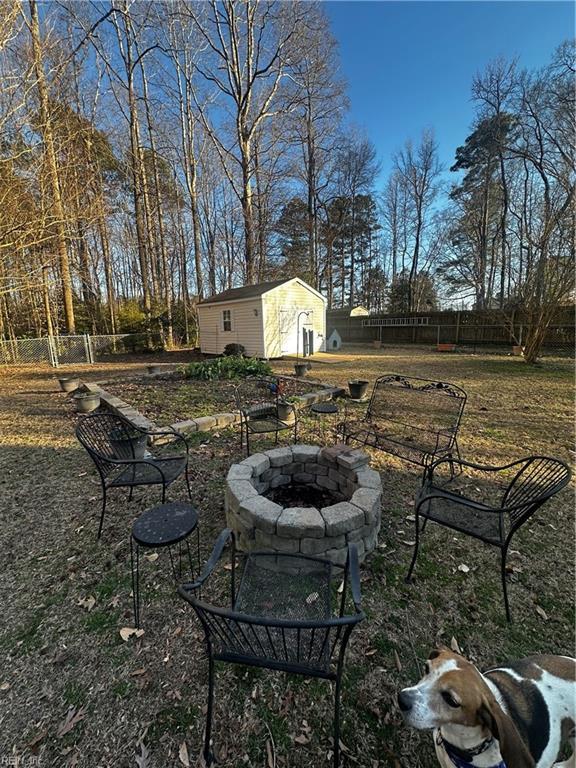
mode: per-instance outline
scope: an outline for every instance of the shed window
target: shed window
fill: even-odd
[[[232,330],[231,310],[222,310],[222,317],[223,331],[228,332]]]

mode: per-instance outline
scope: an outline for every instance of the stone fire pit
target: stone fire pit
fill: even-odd
[[[307,445],[293,445],[255,454],[232,466],[228,472],[225,502],[227,523],[236,533],[238,547],[243,551],[260,549],[283,553],[299,553],[326,557],[336,564],[344,565],[347,553],[347,542],[356,541],[361,562],[375,547],[380,526],[382,485],[379,473],[369,468],[369,457],[362,451],[345,446],[323,448]],[[288,505],[291,494],[296,500],[295,505]]]

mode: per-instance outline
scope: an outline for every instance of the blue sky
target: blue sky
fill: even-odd
[[[331,0],[324,5],[335,36],[339,43],[342,73],[348,82],[351,105],[349,120],[364,129],[377,148],[382,164],[382,178],[390,170],[390,156],[409,137],[417,140],[423,128],[429,125],[435,129],[441,161],[447,167],[452,164],[456,147],[463,144],[474,116],[474,107],[470,97],[472,77],[496,56],[518,57],[520,65],[532,68],[546,64],[557,45],[574,35],[574,4],[570,2],[523,1],[481,2],[462,0],[455,2],[367,2],[363,0]]]

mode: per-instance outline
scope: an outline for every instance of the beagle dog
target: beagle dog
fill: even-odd
[[[432,652],[426,665],[424,676],[417,685],[402,690],[397,697],[406,724],[418,729],[434,729],[434,741],[437,757],[442,768],[576,768],[576,758],[574,750],[574,726],[576,719],[576,660],[563,656],[541,655],[517,661],[482,674],[463,657],[444,647]],[[557,762],[562,744],[566,741],[571,742],[572,754],[565,762]]]

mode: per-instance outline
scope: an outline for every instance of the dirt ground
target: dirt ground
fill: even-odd
[[[2,488],[0,539],[3,562],[0,583],[3,599],[0,640],[0,764],[106,768],[114,766],[167,767],[199,764],[206,695],[207,667],[202,632],[189,607],[176,596],[166,552],[142,562],[143,637],[122,640],[119,629],[133,625],[128,531],[137,514],[158,501],[158,490],[136,492],[131,503],[121,489],[111,495],[102,540],[96,541],[101,486],[89,460],[73,436],[76,418],[70,399],[59,390],[55,370],[0,369],[0,481]],[[519,533],[513,544],[509,585],[514,622],[506,624],[501,598],[497,551],[436,526],[427,527],[412,586],[404,583],[413,541],[412,503],[419,483],[419,471],[389,456],[373,454],[373,464],[381,470],[384,489],[383,521],[378,548],[362,566],[362,597],[367,619],[352,635],[346,664],[342,706],[344,766],[420,768],[436,766],[430,735],[406,730],[394,703],[397,690],[417,680],[427,655],[436,644],[455,642],[480,668],[538,652],[574,654],[574,494],[572,485],[544,507]],[[469,398],[461,427],[460,446],[465,459],[496,464],[533,453],[557,456],[573,464],[573,362],[553,358],[534,368],[515,358],[478,355],[443,355],[416,348],[376,350],[353,348],[339,356],[336,364],[315,364],[311,376],[344,386],[348,379],[397,372],[450,381],[465,388]],[[329,765],[333,694],[328,683],[221,665],[218,669],[214,730],[215,750],[223,767],[299,768]],[[240,456],[236,431],[199,435],[192,440],[194,501],[200,511],[203,560],[224,523],[223,482],[227,467]],[[142,372],[150,359],[142,358],[73,369],[94,382]],[[183,482],[171,489],[170,498],[186,498]],[[161,357],[168,363],[186,362],[186,354]],[[303,424],[304,439],[313,439],[314,423]],[[289,362],[274,365],[282,373],[292,368]],[[156,403],[156,420],[161,423],[162,409]]]

